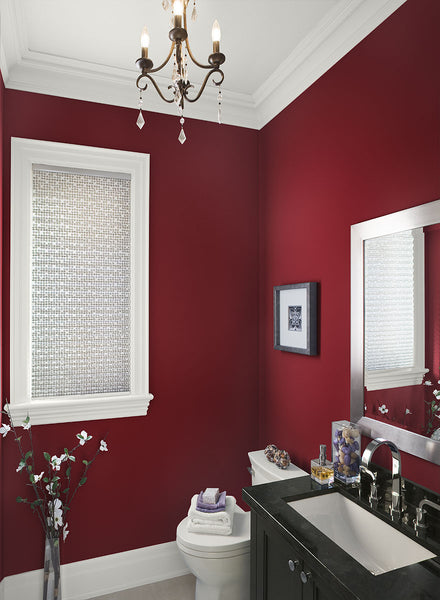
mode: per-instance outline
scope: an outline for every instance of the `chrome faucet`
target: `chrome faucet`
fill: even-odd
[[[361,464],[360,469],[361,473],[369,475],[372,481],[370,485],[369,503],[371,507],[375,510],[377,509],[379,499],[377,493],[377,473],[369,469],[365,466]]]
[[[377,448],[383,445],[389,446],[392,456],[392,503],[390,509],[390,513],[393,521],[400,519],[401,511],[401,458],[400,451],[394,443],[388,440],[381,438],[376,438],[369,443],[365,449],[361,461],[361,470],[372,476],[374,488],[376,485],[376,476],[369,468],[372,457]],[[373,492],[373,490],[370,494],[370,505]]]
[[[424,504],[425,505],[429,506],[439,511],[440,511],[440,506],[437,504],[425,498],[420,501],[419,505],[416,509],[416,518],[414,521],[414,528],[416,532],[416,535],[424,537],[426,533],[427,526],[425,520],[425,516],[427,512],[424,508]]]

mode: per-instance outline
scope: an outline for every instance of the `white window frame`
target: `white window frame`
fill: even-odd
[[[364,370],[365,386],[367,391],[371,391],[416,385],[421,385],[424,376],[428,370],[425,366],[425,287],[424,280],[425,264],[424,247],[425,243],[423,227],[412,229],[414,244],[414,286],[413,305],[414,327],[414,340],[413,353],[414,361],[412,367],[405,367],[370,371]]]
[[[44,424],[146,415],[150,400],[154,397],[149,393],[148,365],[148,290],[149,178],[149,155],[132,152],[19,138],[11,138],[11,255],[10,306],[10,392],[9,405],[13,421],[18,423],[29,414],[33,424]],[[131,180],[131,357],[130,392],[41,398],[32,398],[31,387],[32,357],[31,350],[31,297],[32,291],[31,272],[32,230],[32,168],[34,164],[128,174]]]

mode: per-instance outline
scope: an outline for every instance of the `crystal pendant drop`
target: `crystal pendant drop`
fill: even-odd
[[[191,14],[191,18],[194,23],[197,19],[197,11],[195,5],[195,3]]]
[[[186,136],[183,128],[182,126],[180,133],[178,137],[178,139],[181,144],[184,144],[186,140]]]
[[[182,145],[186,140],[186,136],[183,127],[185,120],[183,116],[180,118],[181,130],[178,139]]]
[[[222,94],[221,89],[219,89],[218,96],[217,101],[218,99],[218,123],[221,124],[222,124]]]
[[[169,1],[167,0],[162,0],[162,5],[164,10],[167,10],[169,7]]]
[[[136,124],[139,128],[140,129],[142,129],[145,123],[144,116],[143,118],[142,112],[143,111],[139,110],[139,114],[137,119]]]

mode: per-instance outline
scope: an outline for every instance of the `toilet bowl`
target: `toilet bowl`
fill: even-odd
[[[244,512],[240,507],[236,505],[234,515],[232,535],[220,535],[188,532],[187,527],[189,517],[184,518],[178,525],[176,535],[176,543],[188,568],[196,578],[196,587],[195,600],[249,600],[250,594],[250,512]],[[307,473],[292,464],[285,470],[280,469],[268,461],[263,450],[248,453],[251,464],[252,486],[278,480],[307,475]]]
[[[188,517],[182,520],[177,528],[176,543],[188,568],[196,578],[196,589],[195,600],[249,600],[250,538],[250,513],[236,507],[234,515],[232,534],[228,536],[187,532]]]

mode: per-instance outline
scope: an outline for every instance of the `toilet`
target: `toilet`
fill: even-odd
[[[243,511],[240,507],[236,506],[234,516],[232,535],[226,536],[187,532],[188,517],[184,518],[177,527],[176,542],[187,566],[196,579],[196,587],[195,600],[249,600],[250,594],[249,584],[250,554],[250,512]],[[251,466],[249,470],[252,476],[252,485],[257,485],[274,481],[308,475],[305,471],[292,464],[285,470],[280,469],[274,464],[268,461],[262,449],[248,453]]]

